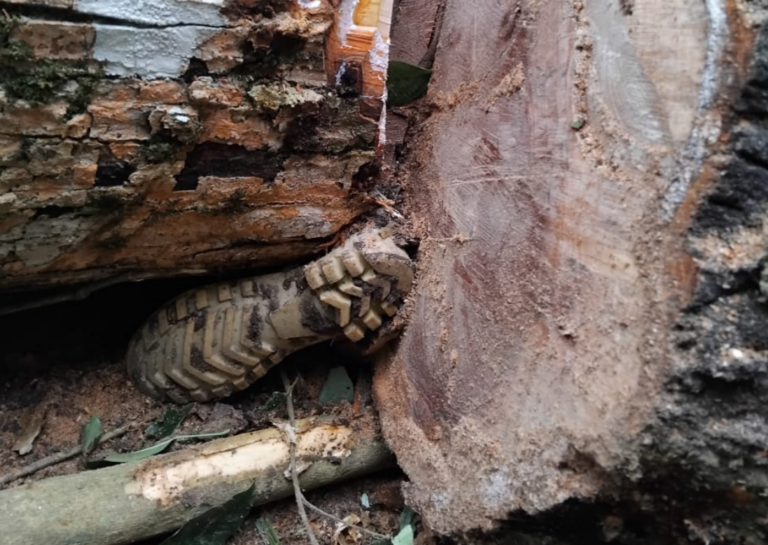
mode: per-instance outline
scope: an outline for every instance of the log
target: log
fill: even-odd
[[[559,0],[466,3],[447,0],[429,95],[411,119],[405,156],[396,174],[405,191],[404,203],[420,245],[418,285],[405,335],[393,355],[380,364],[374,386],[386,436],[408,476],[407,501],[437,533],[457,533],[494,528],[507,519],[519,522],[503,526],[529,533],[531,543],[611,541],[615,543],[764,543],[768,537],[764,523],[768,416],[765,404],[768,355],[765,268],[768,239],[768,181],[765,114],[768,110],[768,34],[765,5],[754,2],[678,0],[563,2]],[[398,50],[398,20],[411,17],[396,10],[393,51]],[[581,520],[569,535],[567,520]]]
[[[113,545],[126,544],[175,530],[187,521],[215,506],[221,505],[233,496],[254,484],[256,493],[255,506],[293,496],[293,485],[285,473],[289,466],[289,446],[282,432],[276,429],[268,429],[214,441],[143,461],[38,481],[0,492],[0,525],[3,545]],[[360,421],[354,428],[327,421],[298,421],[297,463],[312,465],[299,476],[302,489],[308,490],[371,473],[394,465],[394,458],[376,432],[361,430]]]
[[[362,5],[352,11],[337,2],[255,2],[247,0],[128,2],[55,2],[36,0],[15,0],[4,7],[0,23],[0,288],[41,287],[96,281],[127,273],[134,280],[278,265],[310,257],[343,228],[374,207],[365,185],[376,168],[377,133],[386,66],[387,2]]]

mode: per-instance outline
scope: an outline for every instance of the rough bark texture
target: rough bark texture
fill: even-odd
[[[210,272],[221,269],[273,265],[315,253],[319,245],[372,207],[364,186],[374,169],[376,137],[386,63],[386,47],[376,27],[367,27],[371,6],[356,8],[353,2],[262,0],[127,2],[15,0],[6,5],[0,20],[0,287],[76,282],[127,272],[138,278]]]
[[[768,51],[762,28],[763,4],[689,0],[630,2],[605,0],[480,2],[470,10],[462,2],[447,0],[430,93],[411,126],[400,173],[407,208],[421,242],[419,286],[410,312],[410,325],[394,356],[380,366],[376,387],[386,435],[410,479],[408,501],[441,534],[491,528],[511,517],[516,540],[533,543],[670,543],[765,543],[768,414],[764,406],[766,359],[765,251],[768,177],[764,120],[768,111]],[[395,23],[393,52],[397,52],[399,26]]]

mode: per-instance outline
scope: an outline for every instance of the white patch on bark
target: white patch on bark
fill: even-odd
[[[163,27],[185,24],[204,26],[227,26],[227,19],[220,13],[220,9],[224,4],[224,0],[77,0],[75,6],[76,11],[133,22]]]
[[[387,126],[387,106],[386,102],[387,98],[387,91],[385,88],[383,98],[382,96],[383,105],[378,125],[378,140],[380,146],[385,146],[387,142],[386,128]]]
[[[321,5],[321,0],[297,0],[300,7],[304,9],[318,9]]]
[[[93,50],[94,59],[104,63],[107,74],[125,77],[136,76],[148,78],[172,78],[180,76],[186,69],[190,60],[200,45],[220,30],[202,26],[183,26],[160,29],[145,28],[145,29],[110,25],[94,24],[96,38]]]
[[[335,77],[335,83],[337,86],[341,85],[342,78],[343,78],[345,74],[348,67],[346,60],[343,60]]]
[[[347,35],[349,31],[354,25],[354,14],[360,0],[343,0],[339,10],[338,27],[338,36],[342,46],[347,46]]]
[[[384,40],[380,32],[377,29],[374,34],[374,41],[373,46],[369,52],[369,56],[372,70],[379,73],[380,79],[385,80],[388,67],[389,57],[389,40]]]

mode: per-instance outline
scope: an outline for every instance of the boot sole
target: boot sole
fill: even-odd
[[[367,231],[350,238],[344,245],[305,267],[291,271],[214,284],[184,293],[157,311],[140,329],[131,341],[127,355],[128,374],[141,392],[158,400],[169,399],[177,403],[202,402],[228,396],[251,385],[292,352],[342,334],[354,342],[374,343],[378,332],[384,331],[413,285],[414,268],[409,256],[390,239],[383,239],[376,231]]]

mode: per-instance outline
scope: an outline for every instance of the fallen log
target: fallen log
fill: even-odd
[[[0,492],[0,529],[3,545],[117,545],[130,543],[171,531],[213,506],[217,506],[254,484],[256,491],[256,506],[293,495],[293,484],[286,474],[290,461],[288,440],[279,429],[268,429],[223,439],[138,462],[34,482]],[[307,490],[371,473],[394,465],[394,458],[378,434],[365,425],[340,425],[327,420],[310,419],[297,422],[297,467],[310,466],[300,476],[301,488]]]
[[[229,269],[276,266],[313,255],[338,232],[373,207],[373,201],[362,187],[375,170],[378,120],[382,109],[388,17],[380,21],[380,3],[361,5],[352,12],[335,2],[157,1],[151,10],[134,9],[128,2],[53,3],[37,0],[14,0],[0,12],[0,287],[26,288],[94,282],[129,273],[131,279],[203,274]]]

